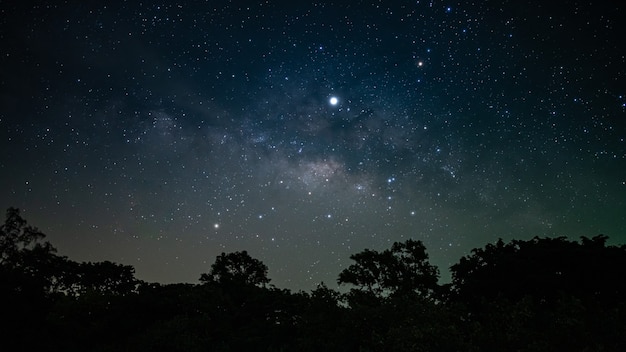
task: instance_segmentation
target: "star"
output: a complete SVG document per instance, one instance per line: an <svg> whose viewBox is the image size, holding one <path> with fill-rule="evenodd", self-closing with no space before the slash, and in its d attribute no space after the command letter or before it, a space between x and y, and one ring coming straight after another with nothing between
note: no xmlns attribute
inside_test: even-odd
<svg viewBox="0 0 626 352"><path fill-rule="evenodd" d="M339 101L337 97L333 96L331 98L330 96L329 102L332 106L336 106L337 105Z"/></svg>

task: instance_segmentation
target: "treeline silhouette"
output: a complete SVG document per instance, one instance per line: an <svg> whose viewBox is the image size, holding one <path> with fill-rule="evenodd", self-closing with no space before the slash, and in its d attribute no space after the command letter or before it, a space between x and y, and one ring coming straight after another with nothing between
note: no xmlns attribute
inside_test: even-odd
<svg viewBox="0 0 626 352"><path fill-rule="evenodd" d="M438 269L429 263L426 249L420 241L408 240L383 251L365 250L349 257L354 263L338 274L338 283L347 287L345 294L329 288L322 283L312 292L293 292L270 285L266 266L246 252L222 253L208 271L200 276L198 284L160 284L143 282L134 278L134 267L110 262L78 263L57 254L54 247L44 240L45 235L22 218L18 209L9 208L0 231L0 295L2 314L0 349L4 351L404 351L626 351L626 246L607 246L607 236L583 237L579 243L563 237L499 242L475 249L451 267L452 281L440 286Z"/></svg>

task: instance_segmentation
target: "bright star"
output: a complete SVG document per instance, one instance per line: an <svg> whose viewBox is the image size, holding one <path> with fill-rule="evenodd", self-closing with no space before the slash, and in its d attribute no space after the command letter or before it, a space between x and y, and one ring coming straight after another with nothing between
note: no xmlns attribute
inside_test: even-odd
<svg viewBox="0 0 626 352"><path fill-rule="evenodd" d="M329 100L330 104L334 106L338 104L338 98L333 96Z"/></svg>

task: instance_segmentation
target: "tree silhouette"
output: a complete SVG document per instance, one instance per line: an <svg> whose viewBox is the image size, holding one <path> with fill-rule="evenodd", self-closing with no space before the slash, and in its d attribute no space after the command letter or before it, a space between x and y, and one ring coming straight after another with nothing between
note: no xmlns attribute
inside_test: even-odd
<svg viewBox="0 0 626 352"><path fill-rule="evenodd" d="M421 241L410 239L404 242L395 242L390 249L381 252L367 249L349 257L356 262L339 273L338 284L350 284L356 286L358 290L380 297L392 295L415 293L424 296L430 296L436 288L439 274L437 268L429 263L426 249Z"/></svg>
<svg viewBox="0 0 626 352"><path fill-rule="evenodd" d="M365 250L350 257L354 262L339 274L338 283L352 286L348 293L343 294L322 284L308 294L269 286L268 267L244 251L218 255L209 272L200 276L201 285L144 283L134 278L134 267L105 261L79 263L57 255L51 244L43 241L45 235L24 220L16 208L8 208L6 221L0 227L0 300L3 304L2 317L7 322L0 331L4 350L103 351L202 351L207 349L221 351L311 351L328 350L357 351L626 351L626 246L607 246L607 236L583 237L578 243L564 237L501 241L475 249L452 267L452 282L444 287L437 284L438 270L430 264L423 242L412 240L396 243L385 251Z"/></svg>
<svg viewBox="0 0 626 352"><path fill-rule="evenodd" d="M448 304L460 304L464 306L464 319L467 332L482 351L521 350L620 351L626 347L623 328L626 324L626 305L623 300L626 290L626 247L606 246L607 236L600 235L590 239L583 236L581 243L564 238L535 238L527 241L515 240L505 244L501 239L495 244L472 250L472 254L463 258L451 267L452 275L451 295Z"/></svg>
<svg viewBox="0 0 626 352"><path fill-rule="evenodd" d="M63 259L55 255L56 250L50 243L42 241L46 236L35 227L28 225L27 221L21 217L20 212L17 208L8 208L5 221L0 227L0 302L2 302L2 319L9 324L3 324L4 328L0 330L0 337L3 342L3 347L9 350L29 350L38 349L44 343L38 339L29 339L31 331L45 331L46 315L51 304L50 293L58 276L55 270L57 263Z"/></svg>
<svg viewBox="0 0 626 352"><path fill-rule="evenodd" d="M268 267L259 260L251 257L246 251L240 251L226 254L222 253L217 257L215 262L211 267L209 273L203 273L200 278L200 282L205 283L227 283L231 284L252 285L264 287L271 281L267 276Z"/></svg>
<svg viewBox="0 0 626 352"><path fill-rule="evenodd" d="M535 238L528 241L514 240L506 244L500 239L495 245L489 244L483 249L473 249L471 255L464 257L456 264L451 267L453 281L452 289L459 298L472 301L498 296L502 296L512 299L518 299L528 295L539 300L555 299L562 291L587 300L621 300L626 291L626 247L606 246L607 236L600 235L590 239L583 236L581 243L571 241L564 237L552 238Z"/></svg>
<svg viewBox="0 0 626 352"><path fill-rule="evenodd" d="M47 242L38 242L46 236L35 227L28 225L26 220L21 217L19 209L11 207L7 209L5 222L0 227L0 265L18 267L24 265L23 256L27 251L44 251L48 253L53 253L57 251Z"/></svg>
<svg viewBox="0 0 626 352"><path fill-rule="evenodd" d="M439 334L439 328L446 324L433 320L436 302L433 295L438 289L438 269L429 263L426 249L422 242L410 239L404 242L396 242L388 249L381 252L367 249L349 257L356 262L340 273L338 280L338 284L349 284L355 286L344 296L350 309L346 313L349 321L347 331L353 344L352 350L384 351L403 350L431 350L423 346L433 346L432 350L441 350L440 347L445 345L439 342L447 339L451 336Z"/></svg>
<svg viewBox="0 0 626 352"><path fill-rule="evenodd" d="M5 222L0 227L0 268L4 281L3 289L18 292L25 290L36 290L44 294L52 292L60 279L59 266L67 258L57 256L55 248L48 241L43 241L45 235L35 227L28 224L26 220L21 217L19 209L11 207L7 209Z"/></svg>
<svg viewBox="0 0 626 352"><path fill-rule="evenodd" d="M134 268L131 266L113 263L108 260L103 262L84 262L73 266L72 288L72 292L78 295L93 294L126 295L134 292L139 282L134 276Z"/></svg>

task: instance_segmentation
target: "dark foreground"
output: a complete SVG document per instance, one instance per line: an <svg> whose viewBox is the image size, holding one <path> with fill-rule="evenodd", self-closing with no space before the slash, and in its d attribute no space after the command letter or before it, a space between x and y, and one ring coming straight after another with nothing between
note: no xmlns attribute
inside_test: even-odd
<svg viewBox="0 0 626 352"><path fill-rule="evenodd" d="M425 247L420 241L408 240L382 252L365 250L352 256L353 264L339 273L338 282L350 289L342 294L322 284L311 292L294 292L270 286L265 265L244 251L220 255L207 273L201 275L199 284L160 285L136 280L133 267L107 262L79 263L58 255L37 229L28 225L17 209L11 208L0 230L0 298L2 305L1 351L415 351L626 351L626 247L607 246L605 236L583 238L578 242L562 238L538 238L528 241L497 242L475 250L451 267L453 281L447 285L438 285L438 269L429 263Z"/></svg>

